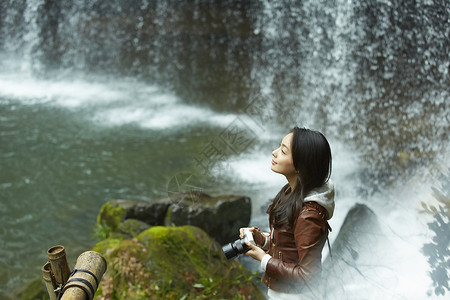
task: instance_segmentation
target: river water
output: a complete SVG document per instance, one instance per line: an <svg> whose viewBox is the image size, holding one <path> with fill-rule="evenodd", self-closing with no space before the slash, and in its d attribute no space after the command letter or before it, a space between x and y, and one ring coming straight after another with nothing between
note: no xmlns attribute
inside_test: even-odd
<svg viewBox="0 0 450 300"><path fill-rule="evenodd" d="M356 281L346 291L347 297L405 299L436 298L431 271L437 267L428 263L424 245L432 242L435 232L428 224L444 216L443 233L448 232L448 216L421 213L423 203L438 206L436 190L448 199L449 189L449 23L450 5L445 1L418 1L414 5L396 1L369 1L363 4L350 1L301 1L297 3L262 1L125 1L24 1L2 1L0 10L0 298L11 296L25 284L38 277L49 247L58 244L64 245L72 264L78 255L96 244L91 232L101 205L111 199L135 199L149 201L192 186L211 194L244 194L253 200L253 219L259 222L265 217L260 207L278 191L284 180L270 171L271 152L290 128L296 125L321 130L329 139L333 153L333 179L337 188L336 213L330 224L334 230L330 237L332 242L349 209L356 203L364 203L374 210L393 243L392 248L399 260L386 267L374 253L374 269L382 269L370 283ZM380 287L379 278L388 278L395 283ZM449 284L447 265L440 281ZM446 243L439 253L448 258Z"/></svg>

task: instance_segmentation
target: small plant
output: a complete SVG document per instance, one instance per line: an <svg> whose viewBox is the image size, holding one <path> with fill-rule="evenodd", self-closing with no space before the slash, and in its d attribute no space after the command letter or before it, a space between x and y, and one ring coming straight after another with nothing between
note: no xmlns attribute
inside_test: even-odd
<svg viewBox="0 0 450 300"><path fill-rule="evenodd" d="M100 240L104 240L110 238L113 232L113 229L105 223L103 222L99 224L98 225L97 223L93 229L93 235L94 239Z"/></svg>
<svg viewBox="0 0 450 300"><path fill-rule="evenodd" d="M192 286L201 294L196 299L230 299L239 300L248 298L246 288L258 279L257 271L246 274L241 274L235 277L230 274L224 278L222 276L221 278L203 277L196 283ZM231 296L229 293L231 287L238 287L238 293ZM240 269L244 268L240 265L238 265L239 270Z"/></svg>
<svg viewBox="0 0 450 300"><path fill-rule="evenodd" d="M437 207L433 205L428 205L422 201L423 212L431 214L434 216L434 221L429 223L428 226L435 234L431 242L424 245L422 249L424 254L428 257L428 262L432 268L430 275L433 282L435 295L445 295L446 291L450 291L449 281L450 251L449 247L450 243L450 176L447 175L445 185L444 183L442 189L433 189L433 195L439 203Z"/></svg>

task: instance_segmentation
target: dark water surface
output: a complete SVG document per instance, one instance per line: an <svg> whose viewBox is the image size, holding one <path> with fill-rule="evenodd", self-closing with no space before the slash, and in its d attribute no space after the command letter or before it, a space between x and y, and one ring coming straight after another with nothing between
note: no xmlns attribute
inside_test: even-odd
<svg viewBox="0 0 450 300"><path fill-rule="evenodd" d="M2 172L0 176L2 224L2 256L0 260L3 270L0 275L6 286L17 287L22 283L35 278L49 247L55 244L63 244L74 262L78 254L94 246L93 230L97 214L102 204L109 199L135 199L149 201L156 198L167 197L169 192L186 188L174 186L174 177L194 176L190 183L207 192L215 194L242 194L250 191L256 187L235 186L236 180L230 165L213 166L220 163L202 154L208 144L217 142L221 133L232 125L238 117L229 114L221 115L209 110L196 107L189 108L177 103L170 103L171 111L162 111L159 104L133 106L131 99L119 108L120 117L116 118L114 104L92 106L83 102L81 89L77 100L68 102L55 91L48 99L37 98L36 91L32 90L20 98L0 98L1 165ZM270 147L250 136L252 144L244 149L267 148L266 155L259 167L265 168L268 174L270 159ZM102 88L106 94L115 84L95 85ZM234 151L223 152L223 159L239 155ZM52 86L67 89L66 83L57 83ZM206 172L204 165L216 169L215 173ZM153 94L153 97L169 97L164 94ZM146 115L141 121L136 115ZM37 84L47 84L42 80ZM87 101L92 101L89 94Z"/></svg>

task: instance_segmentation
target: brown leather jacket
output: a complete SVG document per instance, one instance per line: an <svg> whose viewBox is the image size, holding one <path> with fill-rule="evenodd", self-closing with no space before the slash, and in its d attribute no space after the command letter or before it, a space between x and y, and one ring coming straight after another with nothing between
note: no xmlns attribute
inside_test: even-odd
<svg viewBox="0 0 450 300"><path fill-rule="evenodd" d="M273 229L273 234L270 240L270 249L266 252L273 257L268 261L263 281L269 288L278 291L288 293L296 293L300 292L321 275L321 253L328 236L328 230L331 230L327 221L327 212L325 208L315 202L305 202L303 207L294 223L293 229L287 226L282 228ZM259 246L263 246L263 238L259 236L262 232L258 230L254 233L255 241Z"/></svg>

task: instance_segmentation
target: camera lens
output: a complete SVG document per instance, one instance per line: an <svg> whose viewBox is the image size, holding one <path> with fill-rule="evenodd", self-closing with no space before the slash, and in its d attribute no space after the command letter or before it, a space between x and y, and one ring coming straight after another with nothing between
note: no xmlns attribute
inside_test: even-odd
<svg viewBox="0 0 450 300"><path fill-rule="evenodd" d="M235 243L230 243L223 246L222 249L227 259L229 260L235 257L248 251L249 247L245 244L245 239L240 239L233 242Z"/></svg>

